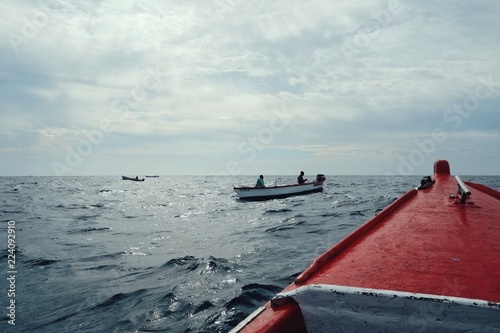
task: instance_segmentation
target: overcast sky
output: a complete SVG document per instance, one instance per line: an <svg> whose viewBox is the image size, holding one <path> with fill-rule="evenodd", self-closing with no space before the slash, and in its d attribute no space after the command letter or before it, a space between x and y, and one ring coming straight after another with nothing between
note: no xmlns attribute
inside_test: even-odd
<svg viewBox="0 0 500 333"><path fill-rule="evenodd" d="M64 0L33 1L3 1L0 5L0 64L0 175L173 175L178 174L285 175L325 173L330 175L367 174L431 175L435 159L449 159L453 175L500 175L500 1L443 1L261 0L173 1L93 0L80 4Z"/></svg>

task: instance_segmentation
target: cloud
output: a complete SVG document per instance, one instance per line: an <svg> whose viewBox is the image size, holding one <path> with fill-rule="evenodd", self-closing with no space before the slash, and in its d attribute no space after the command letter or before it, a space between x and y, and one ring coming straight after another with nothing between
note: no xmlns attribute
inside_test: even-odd
<svg viewBox="0 0 500 333"><path fill-rule="evenodd" d="M101 132L103 138L71 173L86 173L85 162L93 165L100 155L116 161L137 155L163 156L176 173L206 173L215 168L224 169L228 161L237 160L247 168L271 168L269 153L304 163L310 158L327 168L330 159L340 160L345 173L350 162L364 160L365 173L382 172L386 164L370 163L378 160L375 156L386 156L387 163L398 163L398 156L407 156L418 147L414 140L432 139L433 131L440 129L448 135L446 142L436 143L436 150L425 158L430 166L435 156L442 158L453 155L461 136L468 137L469 153L493 155L500 163L500 158L494 149L500 124L496 108L500 97L500 66L496 60L500 46L496 33L500 27L495 15L500 9L496 1L443 3L438 1L419 3L399 0L375 1L360 6L349 1L219 1L214 3L177 1L164 2L112 1L77 4L63 0L3 4L0 25L6 36L0 43L0 116L3 126L0 130L2 158L38 157L45 167L0 168L0 174L25 173L50 173L52 160L63 161L69 146L76 149L89 132ZM120 162L103 165L103 173L119 173ZM200 157L205 158L210 168L185 162ZM103 131L100 127L103 122L109 122L111 130Z"/></svg>

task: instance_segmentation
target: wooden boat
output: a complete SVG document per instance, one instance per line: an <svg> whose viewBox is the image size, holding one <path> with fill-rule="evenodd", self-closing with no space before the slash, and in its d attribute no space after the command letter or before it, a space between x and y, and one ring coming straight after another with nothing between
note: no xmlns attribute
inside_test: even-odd
<svg viewBox="0 0 500 333"><path fill-rule="evenodd" d="M132 177L122 176L122 180L138 181L144 181L144 178Z"/></svg>
<svg viewBox="0 0 500 333"><path fill-rule="evenodd" d="M440 160L434 163L434 177L424 177L419 187L408 192L388 206L378 214L319 257L286 288L233 329L232 333L265 333L285 332L289 333L346 332L500 332L500 192L482 185L463 181L457 176L451 176L448 161Z"/></svg>
<svg viewBox="0 0 500 333"><path fill-rule="evenodd" d="M299 195L303 195L323 191L323 183L325 179L324 175L318 174L315 182L307 182L302 184L282 185L268 186L263 188L261 187L247 187L243 186L239 187L232 187L240 199L252 201L259 201L283 198Z"/></svg>

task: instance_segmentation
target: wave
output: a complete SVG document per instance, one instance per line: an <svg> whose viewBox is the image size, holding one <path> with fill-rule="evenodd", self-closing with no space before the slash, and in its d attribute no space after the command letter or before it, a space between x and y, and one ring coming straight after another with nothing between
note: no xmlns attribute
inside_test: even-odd
<svg viewBox="0 0 500 333"><path fill-rule="evenodd" d="M299 222L295 224L289 224L281 225L267 229L266 228L265 232L270 233L287 230L294 229L294 227L304 223Z"/></svg>
<svg viewBox="0 0 500 333"><path fill-rule="evenodd" d="M220 258L216 258L210 255L207 259L203 258L197 258L193 256L183 256L185 257L175 258L170 260L163 265L162 268L172 269L173 268L183 272L192 272L196 271L200 274L210 274L222 272L228 272L232 270L232 268L227 259Z"/></svg>
<svg viewBox="0 0 500 333"><path fill-rule="evenodd" d="M41 258L37 258L39 259L34 259L26 260L25 263L26 264L29 266L34 267L43 267L51 265L59 262L59 260L47 259Z"/></svg>
<svg viewBox="0 0 500 333"><path fill-rule="evenodd" d="M122 267L118 265L99 265L99 266L87 268L86 270L104 271L115 270L119 269Z"/></svg>
<svg viewBox="0 0 500 333"><path fill-rule="evenodd" d="M112 229L113 228L105 227L89 227L87 228L72 230L69 231L68 234L78 234L85 233L104 232L111 231Z"/></svg>
<svg viewBox="0 0 500 333"><path fill-rule="evenodd" d="M29 330L38 331L44 328L51 329L51 331L76 331L93 332L97 331L114 332L117 328L122 326L127 327L129 331L132 326L137 327L138 325L135 320L128 319L116 321L109 318L123 318L124 313L133 313L140 310L144 299L147 295L148 291L145 289L138 289L138 290L126 293L117 293L105 299L96 305L84 306L84 302L76 302L66 305L60 309L58 314L56 313L57 317L45 323L39 324Z"/></svg>
<svg viewBox="0 0 500 333"><path fill-rule="evenodd" d="M92 261L111 260L119 259L123 254L125 252L113 252L115 253L110 253L99 255L87 257L83 257L78 260L86 262L88 261L92 262Z"/></svg>
<svg viewBox="0 0 500 333"><path fill-rule="evenodd" d="M292 209L284 208L282 209L270 209L265 211L264 214L272 214L288 212L294 211Z"/></svg>
<svg viewBox="0 0 500 333"><path fill-rule="evenodd" d="M270 295L273 295L279 292L282 288L278 286L272 285L267 285L255 283L244 285L241 289L242 293L238 296L232 299L224 305L224 308L229 309L237 307L246 306L251 306L256 302L254 301L260 302L267 301Z"/></svg>
<svg viewBox="0 0 500 333"><path fill-rule="evenodd" d="M99 218L101 216L99 215L89 215L83 214L85 215L80 215L75 217L74 219L77 221L84 221L95 220Z"/></svg>
<svg viewBox="0 0 500 333"><path fill-rule="evenodd" d="M241 289L241 294L233 298L224 304L220 310L206 319L203 325L202 332L222 332L220 328L227 327L234 327L258 307L271 298L277 293L282 290L282 286L265 284L251 283L244 285Z"/></svg>
<svg viewBox="0 0 500 333"><path fill-rule="evenodd" d="M163 265L163 267L167 268L178 267L182 267L182 270L188 271L192 271L196 269L199 265L199 259L198 259L193 256L184 256L186 257L177 258L169 260L168 262Z"/></svg>
<svg viewBox="0 0 500 333"><path fill-rule="evenodd" d="M97 208L106 208L106 207L105 205L101 203L96 203L98 204L93 204L89 205L90 207Z"/></svg>
<svg viewBox="0 0 500 333"><path fill-rule="evenodd" d="M89 205L85 205L77 204L73 203L73 204L66 205L62 204L59 204L54 207L59 208L71 210L88 209L89 209L90 206Z"/></svg>
<svg viewBox="0 0 500 333"><path fill-rule="evenodd" d="M139 302L143 295L147 293L147 289L140 289L129 293L119 293L114 295L97 305L91 308L89 311L101 311L106 308L119 305L125 307L129 307L133 306L127 301L132 300L132 303Z"/></svg>
<svg viewBox="0 0 500 333"><path fill-rule="evenodd" d="M5 210L1 210L2 215L3 214L10 215L22 214L27 213L24 210L20 209L9 210L3 209Z"/></svg>

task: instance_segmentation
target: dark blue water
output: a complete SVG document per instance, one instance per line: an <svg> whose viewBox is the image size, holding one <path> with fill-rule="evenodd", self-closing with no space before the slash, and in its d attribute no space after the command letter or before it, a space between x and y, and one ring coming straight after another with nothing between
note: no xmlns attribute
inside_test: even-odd
<svg viewBox="0 0 500 333"><path fill-rule="evenodd" d="M143 182L122 181L120 177L0 177L0 237L1 307L4 311L1 332L226 332L288 284L319 255L401 195L419 184L421 176L328 176L324 193L263 202L243 202L237 199L231 186L255 184L255 177L176 176L172 177L148 178ZM15 221L16 263L15 297L8 297L8 269L7 228L10 220ZM474 176L461 179L482 183L496 189L500 189L500 176ZM6 314L10 299L15 299L15 326L8 324ZM295 181L295 176L285 177L266 177L267 182L289 183Z"/></svg>

